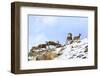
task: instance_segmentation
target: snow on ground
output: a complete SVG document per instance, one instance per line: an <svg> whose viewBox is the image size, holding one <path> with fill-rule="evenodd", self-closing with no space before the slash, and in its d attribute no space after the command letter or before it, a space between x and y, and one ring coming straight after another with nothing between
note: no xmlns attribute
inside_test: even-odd
<svg viewBox="0 0 100 76"><path fill-rule="evenodd" d="M83 39L79 42L74 42L71 44L66 45L63 47L57 48L56 51L61 53L61 55L54 59L57 60L55 59L59 60L63 60L74 59L86 59L88 54L88 40L89 39L85 38Z"/></svg>
<svg viewBox="0 0 100 76"><path fill-rule="evenodd" d="M48 58L49 56L54 58L50 59L51 60L63 60L76 59L87 59L88 57L88 40L89 39L85 38L79 41L74 41L70 44L60 46L62 47L57 48L55 47L54 49L54 47L50 49L46 49L45 51L45 48L43 52L43 48L41 51L36 50L36 52L34 53L30 52L29 54L29 58L27 59L31 60L35 60L39 57L37 56L43 57L44 55L42 54L46 54L46 53L51 51L53 53L50 55L49 53ZM52 54L56 54L57 56L58 57L53 56L55 57L51 56Z"/></svg>

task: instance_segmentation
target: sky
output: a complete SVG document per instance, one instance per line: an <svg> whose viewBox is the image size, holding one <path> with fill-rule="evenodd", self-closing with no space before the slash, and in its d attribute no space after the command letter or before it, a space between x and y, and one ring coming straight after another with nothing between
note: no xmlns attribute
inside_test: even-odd
<svg viewBox="0 0 100 76"><path fill-rule="evenodd" d="M45 41L51 41L49 40L54 41L58 41L62 44L65 44L67 35L69 32L73 34L73 36L77 36L80 32L82 34L81 39L87 36L88 36L88 17L71 16L47 16L39 15L41 16L37 15L38 16L34 15L29 15L28 18L29 33L28 33L29 35L29 39L28 37L29 41L29 49L33 46L35 46L41 43L45 43Z"/></svg>

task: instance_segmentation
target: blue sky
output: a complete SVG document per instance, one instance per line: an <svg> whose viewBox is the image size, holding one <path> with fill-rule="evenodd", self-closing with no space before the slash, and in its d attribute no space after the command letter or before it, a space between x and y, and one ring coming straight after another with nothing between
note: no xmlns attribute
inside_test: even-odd
<svg viewBox="0 0 100 76"><path fill-rule="evenodd" d="M74 36L78 35L80 33L82 34L81 38L83 38L87 36L88 36L88 18L86 17L80 17L76 16L78 17L72 16L42 16L30 15L28 16L29 22L28 21L29 25L28 23L29 27L29 48L30 48L35 45L37 45L41 43L46 43L44 42L50 40L54 41L58 41L56 40L60 41L61 44L64 44L66 40L66 37L69 32L71 32L73 35Z"/></svg>

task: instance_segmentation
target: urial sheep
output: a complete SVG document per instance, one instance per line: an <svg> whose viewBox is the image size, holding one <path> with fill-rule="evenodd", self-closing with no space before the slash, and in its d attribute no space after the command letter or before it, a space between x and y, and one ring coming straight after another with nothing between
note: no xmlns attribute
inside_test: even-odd
<svg viewBox="0 0 100 76"><path fill-rule="evenodd" d="M80 42L80 40L81 34L77 35L79 36L74 36L73 39L73 41Z"/></svg>
<svg viewBox="0 0 100 76"><path fill-rule="evenodd" d="M42 50L42 48L46 49L47 48L47 44L39 44L37 47Z"/></svg>
<svg viewBox="0 0 100 76"><path fill-rule="evenodd" d="M56 48L61 47L61 45L58 40L57 42L51 41L46 41L46 43L48 46L52 45L56 47Z"/></svg>
<svg viewBox="0 0 100 76"><path fill-rule="evenodd" d="M65 45L66 44L71 44L73 42L72 37L72 33L68 33L66 41Z"/></svg>

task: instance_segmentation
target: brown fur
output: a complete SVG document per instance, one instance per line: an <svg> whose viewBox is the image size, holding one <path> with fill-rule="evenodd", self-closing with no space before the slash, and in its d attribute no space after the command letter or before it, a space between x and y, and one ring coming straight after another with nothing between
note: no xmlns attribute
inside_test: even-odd
<svg viewBox="0 0 100 76"><path fill-rule="evenodd" d="M46 48L47 46L47 44L40 44L39 43L38 48Z"/></svg>
<svg viewBox="0 0 100 76"><path fill-rule="evenodd" d="M68 41L72 40L72 33L68 33L67 40Z"/></svg>
<svg viewBox="0 0 100 76"><path fill-rule="evenodd" d="M80 38L81 34L77 35L79 36L74 36L73 40L80 40Z"/></svg>
<svg viewBox="0 0 100 76"><path fill-rule="evenodd" d="M33 46L31 50L30 51L34 52L36 50L40 50L42 48L46 48L47 46L47 44L40 44L37 46Z"/></svg>
<svg viewBox="0 0 100 76"><path fill-rule="evenodd" d="M53 45L57 47L61 47L61 43L60 45L58 40L57 42L51 41L46 42L47 45L50 46L48 45Z"/></svg>
<svg viewBox="0 0 100 76"><path fill-rule="evenodd" d="M58 45L59 43L60 42L48 41L47 44L50 45Z"/></svg>
<svg viewBox="0 0 100 76"><path fill-rule="evenodd" d="M30 51L33 52L39 48L35 46L33 46Z"/></svg>
<svg viewBox="0 0 100 76"><path fill-rule="evenodd" d="M66 44L71 44L73 42L72 39L72 33L68 33L66 41Z"/></svg>

